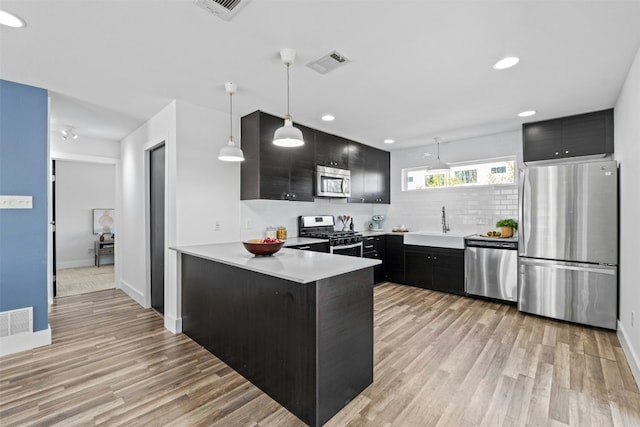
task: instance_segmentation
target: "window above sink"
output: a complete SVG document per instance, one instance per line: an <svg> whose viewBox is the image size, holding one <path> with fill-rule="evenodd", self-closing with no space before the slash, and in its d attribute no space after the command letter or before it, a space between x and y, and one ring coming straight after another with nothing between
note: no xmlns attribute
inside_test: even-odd
<svg viewBox="0 0 640 427"><path fill-rule="evenodd" d="M487 159L470 162L451 164L450 171L429 171L427 166L402 169L402 191L410 191L427 189L478 186L512 184L516 183L516 157L504 157L503 158Z"/></svg>

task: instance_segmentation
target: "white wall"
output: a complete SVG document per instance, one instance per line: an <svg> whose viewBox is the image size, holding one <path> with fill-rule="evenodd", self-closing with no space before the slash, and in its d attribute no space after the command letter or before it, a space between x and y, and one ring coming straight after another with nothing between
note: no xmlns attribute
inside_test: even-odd
<svg viewBox="0 0 640 427"><path fill-rule="evenodd" d="M301 215L347 215L353 217L355 231L366 230L372 215L377 214L386 214L389 205L359 204L348 204L345 199L316 199L316 202L299 202L264 200L257 200L241 201L240 208L242 223L241 239L263 237L267 226L286 226L288 237L294 237L298 234L297 218ZM336 229L342 229L342 223L336 218Z"/></svg>
<svg viewBox="0 0 640 427"><path fill-rule="evenodd" d="M142 305L150 307L150 291L148 255L148 150L161 142L165 143L166 154L165 247L165 302L164 307L165 327L174 332L181 331L180 288L179 290L177 254L168 247L204 243L235 241L240 239L240 211L239 207L240 181L240 165L217 161L217 154L220 148L226 144L228 137L228 115L180 101L173 102L121 142L121 164L122 206L121 225L116 250L119 255L117 262L122 263L120 287ZM220 225L220 230L214 229L217 221Z"/></svg>
<svg viewBox="0 0 640 427"><path fill-rule="evenodd" d="M453 233L478 233L495 229L495 222L502 218L518 218L517 195L517 184L476 187L463 187L439 189L428 189L402 192L402 169L423 166L429 164L429 159L435 157L435 144L431 144L419 147L391 152L391 205L388 209L385 229L404 224L409 230L441 231L442 206L446 207L448 225ZM449 142L440 143L440 158L449 164L516 155L518 168L522 166L522 140L520 131L514 131ZM430 153L432 157L426 157L423 153Z"/></svg>
<svg viewBox="0 0 640 427"><path fill-rule="evenodd" d="M66 140L62 140L60 132L55 131L50 132L50 147L51 155L54 159L61 153L65 153L69 155L84 156L94 156L110 158L120 158L120 145L118 141L94 138L82 136L75 140L70 139Z"/></svg>
<svg viewBox="0 0 640 427"><path fill-rule="evenodd" d="M176 140L176 102L173 101L142 126L122 140L120 144L121 167L118 182L120 209L115 221L119 224L116 240L116 266L120 266L120 276L116 278L116 286L122 289L143 307L150 307L148 248L148 214L147 210L148 190L147 186L148 160L147 150L163 142L166 144L167 162L171 158L168 154L175 150ZM166 168L167 190L174 194L175 166ZM167 221L175 221L173 211L169 209L165 212ZM166 244L173 244L172 233L165 233ZM167 249L165 260L165 277L169 277L167 271L169 253ZM175 204L175 196L165 200L166 205Z"/></svg>
<svg viewBox="0 0 640 427"><path fill-rule="evenodd" d="M94 265L94 241L99 237L93 234L93 208L114 208L116 182L115 165L57 160L56 165L56 269L81 267ZM106 264L113 261L105 256L103 260Z"/></svg>
<svg viewBox="0 0 640 427"><path fill-rule="evenodd" d="M620 296L618 334L638 384L640 384L640 287L638 279L640 275L640 264L638 260L638 242L640 238L640 230L637 219L640 218L640 192L638 188L638 176L640 176L640 49L627 77L626 81L615 106L614 126L615 136L615 158L619 161L620 173L620 261L619 274ZM636 313L633 327L631 320L632 312Z"/></svg>

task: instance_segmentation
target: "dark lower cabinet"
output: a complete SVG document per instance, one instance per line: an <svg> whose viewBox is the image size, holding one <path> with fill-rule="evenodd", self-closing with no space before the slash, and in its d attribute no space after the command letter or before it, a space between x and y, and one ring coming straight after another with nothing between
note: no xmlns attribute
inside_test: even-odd
<svg viewBox="0 0 640 427"><path fill-rule="evenodd" d="M288 246L286 247L292 249L305 250L319 252L329 253L329 243L327 242L321 242L323 243L306 244L300 245Z"/></svg>
<svg viewBox="0 0 640 427"><path fill-rule="evenodd" d="M208 350L310 426L321 426L373 382L373 306L372 269L368 268L302 284L193 256L182 254L181 259L183 332Z"/></svg>
<svg viewBox="0 0 640 427"><path fill-rule="evenodd" d="M386 280L386 270L385 266L386 262L386 236L382 235L378 236L368 236L363 239L363 257L382 261L383 263L374 267L374 284L378 284Z"/></svg>
<svg viewBox="0 0 640 427"><path fill-rule="evenodd" d="M393 282L400 283L405 283L405 260L403 235L385 235L385 256L384 258L386 279Z"/></svg>
<svg viewBox="0 0 640 427"><path fill-rule="evenodd" d="M405 245L405 283L414 286L461 295L464 295L464 250L458 249L440 248L409 245Z"/></svg>

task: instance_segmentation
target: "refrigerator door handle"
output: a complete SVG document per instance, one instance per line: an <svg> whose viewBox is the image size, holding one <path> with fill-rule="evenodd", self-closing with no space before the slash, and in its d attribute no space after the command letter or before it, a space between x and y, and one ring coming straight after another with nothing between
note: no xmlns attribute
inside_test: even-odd
<svg viewBox="0 0 640 427"><path fill-rule="evenodd" d="M566 265L546 262L544 261L536 261L520 258L520 263L530 265L536 265L543 266L549 268L555 269L588 272L598 273L610 275L615 275L616 273L615 268L601 268L595 267L591 265L586 264L582 264Z"/></svg>

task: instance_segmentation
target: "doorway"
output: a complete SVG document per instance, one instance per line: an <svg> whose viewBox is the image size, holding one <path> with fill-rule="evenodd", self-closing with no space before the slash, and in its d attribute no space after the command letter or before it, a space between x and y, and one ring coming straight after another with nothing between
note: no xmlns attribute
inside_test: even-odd
<svg viewBox="0 0 640 427"><path fill-rule="evenodd" d="M53 246L53 297L62 297L115 288L114 250L113 239L115 231L115 225L95 231L95 213L113 212L116 200L116 164L96 163L84 161L57 159L52 161L52 222L54 223L52 240ZM100 241L101 236L105 241Z"/></svg>
<svg viewBox="0 0 640 427"><path fill-rule="evenodd" d="M149 231L150 261L151 303L152 308L159 312L160 314L164 314L164 268L165 246L165 145L163 144L149 151L149 166L150 200L149 209L150 227Z"/></svg>

